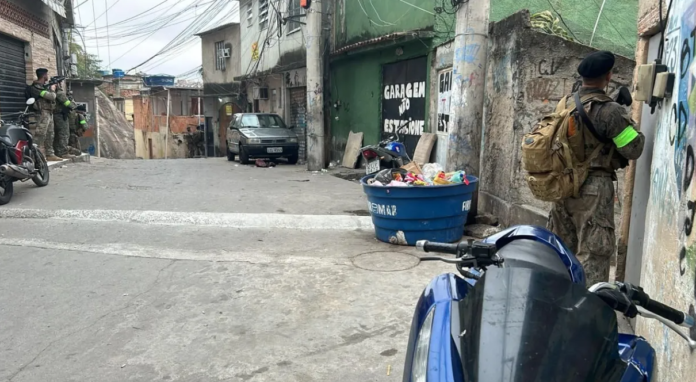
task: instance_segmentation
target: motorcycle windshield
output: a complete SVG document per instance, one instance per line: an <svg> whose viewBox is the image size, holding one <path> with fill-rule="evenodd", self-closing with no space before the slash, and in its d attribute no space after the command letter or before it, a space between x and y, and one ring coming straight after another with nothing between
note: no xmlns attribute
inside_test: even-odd
<svg viewBox="0 0 696 382"><path fill-rule="evenodd" d="M464 299L452 302L452 345L457 348L452 361L455 377L463 381L498 382L528 381L541 382L561 381L568 382L584 382L619 381L627 366L619 358L616 313L600 299L566 278L551 273L522 268L491 269L469 291Z"/></svg>

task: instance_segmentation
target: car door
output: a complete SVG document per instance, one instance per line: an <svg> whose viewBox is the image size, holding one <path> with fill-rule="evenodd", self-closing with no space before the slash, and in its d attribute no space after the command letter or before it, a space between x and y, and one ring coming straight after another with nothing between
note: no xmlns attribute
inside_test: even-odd
<svg viewBox="0 0 696 382"><path fill-rule="evenodd" d="M241 114L235 114L230 122L228 129L228 146L230 151L237 154L239 153L239 148L240 136L239 125L241 118Z"/></svg>

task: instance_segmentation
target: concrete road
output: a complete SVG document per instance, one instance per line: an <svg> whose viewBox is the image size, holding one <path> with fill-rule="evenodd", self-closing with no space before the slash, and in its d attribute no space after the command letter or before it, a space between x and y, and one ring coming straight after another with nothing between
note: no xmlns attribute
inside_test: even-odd
<svg viewBox="0 0 696 382"><path fill-rule="evenodd" d="M13 203L0 208L0 381L346 381L400 381L412 311L422 289L434 275L448 269L445 264L419 263L412 250L378 243L373 237L365 214L366 202L358 184L328 175L307 173L298 166L281 166L271 169L240 166L220 159L145 161L93 160L92 164L74 164L53 172L50 186L39 190L31 184L17 184Z"/></svg>

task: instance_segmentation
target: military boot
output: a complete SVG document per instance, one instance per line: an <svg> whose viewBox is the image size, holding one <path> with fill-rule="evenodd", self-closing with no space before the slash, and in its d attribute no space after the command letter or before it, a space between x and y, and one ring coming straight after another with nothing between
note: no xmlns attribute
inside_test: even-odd
<svg viewBox="0 0 696 382"><path fill-rule="evenodd" d="M66 154L64 154L60 156L63 159L72 159L76 157L77 156L68 153Z"/></svg>
<svg viewBox="0 0 696 382"><path fill-rule="evenodd" d="M59 161L57 162L63 161L63 158L59 157L54 154L52 154L47 156L46 157L46 161L50 162L54 162Z"/></svg>

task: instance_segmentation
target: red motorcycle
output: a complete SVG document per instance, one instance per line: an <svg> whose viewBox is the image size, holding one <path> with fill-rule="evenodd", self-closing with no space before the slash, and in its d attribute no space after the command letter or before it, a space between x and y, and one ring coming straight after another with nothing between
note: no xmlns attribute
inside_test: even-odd
<svg viewBox="0 0 696 382"><path fill-rule="evenodd" d="M38 187L43 187L49 184L49 168L45 157L33 142L33 136L27 127L34 124L28 120L31 114L27 113L29 107L36 101L31 97L27 102L27 107L24 112L18 113L17 123L0 121L0 206L9 203L13 195L13 183L17 181L26 181L31 179Z"/></svg>

